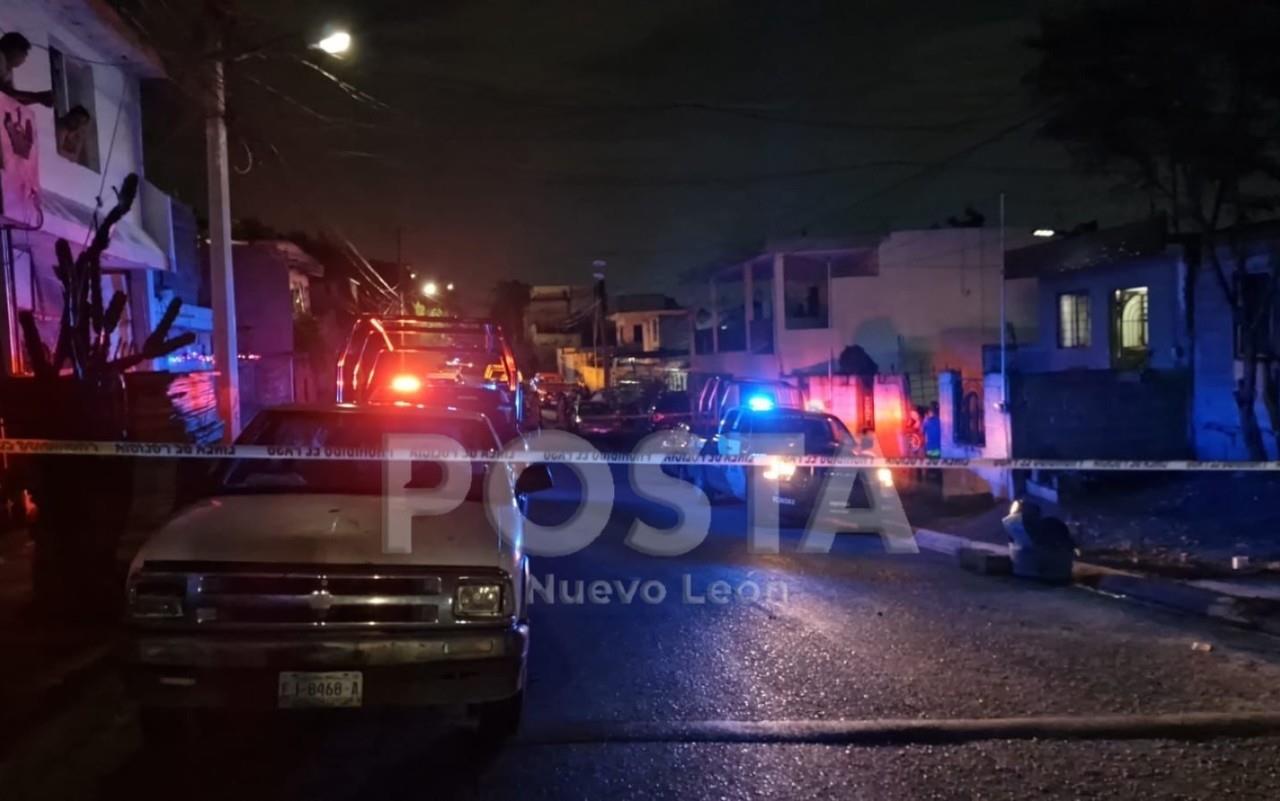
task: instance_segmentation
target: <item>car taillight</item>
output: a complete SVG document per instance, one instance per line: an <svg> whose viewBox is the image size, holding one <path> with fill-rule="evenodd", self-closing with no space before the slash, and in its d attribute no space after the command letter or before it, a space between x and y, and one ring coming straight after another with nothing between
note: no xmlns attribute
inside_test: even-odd
<svg viewBox="0 0 1280 801"><path fill-rule="evenodd" d="M393 377L390 383L390 387L392 391L403 394L411 394L420 391L422 387L422 382L417 376L410 374L400 374Z"/></svg>

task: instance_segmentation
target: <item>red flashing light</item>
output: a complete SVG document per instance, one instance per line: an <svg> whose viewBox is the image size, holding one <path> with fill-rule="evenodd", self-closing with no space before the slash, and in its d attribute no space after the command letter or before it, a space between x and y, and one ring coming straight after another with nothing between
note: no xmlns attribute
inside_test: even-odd
<svg viewBox="0 0 1280 801"><path fill-rule="evenodd" d="M417 376L410 374L398 374L393 377L390 383L390 387L393 392L404 394L411 394L419 392L422 387L422 382Z"/></svg>

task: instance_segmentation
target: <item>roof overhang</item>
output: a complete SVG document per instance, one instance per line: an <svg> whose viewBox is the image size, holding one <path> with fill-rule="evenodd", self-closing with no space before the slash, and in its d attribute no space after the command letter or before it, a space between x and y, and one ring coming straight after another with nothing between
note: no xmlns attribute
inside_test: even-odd
<svg viewBox="0 0 1280 801"><path fill-rule="evenodd" d="M106 0L50 0L49 10L71 29L80 33L104 55L106 60L131 70L142 78L165 78L166 74L162 60L158 54L143 38L140 33L130 26Z"/></svg>
<svg viewBox="0 0 1280 801"><path fill-rule="evenodd" d="M47 244L50 250L57 239L66 239L71 246L73 255L77 256L90 239L94 230L93 208L61 195L46 191L41 194L40 201L43 218L41 228L29 234L34 244L40 245ZM168 269L168 258L164 252L148 234L126 217L114 225L108 247L102 258L102 266L109 268L137 268Z"/></svg>

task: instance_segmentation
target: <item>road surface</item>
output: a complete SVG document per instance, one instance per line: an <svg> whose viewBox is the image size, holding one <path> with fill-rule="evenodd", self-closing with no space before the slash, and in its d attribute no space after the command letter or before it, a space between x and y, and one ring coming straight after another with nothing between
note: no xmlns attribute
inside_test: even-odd
<svg viewBox="0 0 1280 801"><path fill-rule="evenodd" d="M1280 710L1280 644L1276 640L1068 588L1051 588L962 572L941 555L886 555L876 537L843 537L829 556L796 554L797 532L785 532L780 554L749 554L742 506L716 506L710 537L696 550L680 558L646 557L621 543L636 516L656 525L672 521L670 510L638 501L617 469L620 496L608 528L591 547L569 557L535 559L532 573L543 586L555 586L554 602L535 598L526 719L521 738L496 751L478 747L464 721L445 713L404 718L310 718L277 724L233 720L193 746L178 764L142 748L134 712L113 669L103 669L34 729L19 736L0 769L0 798L246 798L301 799L414 798L865 798L869 799L1054 798L1280 798L1280 737L1165 739L1142 735L1150 715L1209 712L1246 716ZM1073 739L1053 721L1065 716L1085 725L1106 715L1133 739ZM1014 724L972 728L973 719L1047 718L1040 739L1021 739ZM958 722L962 741L911 734L902 721ZM635 583L666 590L661 602L618 598ZM589 602L591 581L610 582L609 603ZM712 603L716 581L729 585L727 603Z"/></svg>

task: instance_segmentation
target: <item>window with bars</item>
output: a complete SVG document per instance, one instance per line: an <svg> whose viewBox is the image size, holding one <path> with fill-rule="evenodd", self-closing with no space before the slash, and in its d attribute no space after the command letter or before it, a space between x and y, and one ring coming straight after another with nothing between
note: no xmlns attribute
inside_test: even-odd
<svg viewBox="0 0 1280 801"><path fill-rule="evenodd" d="M1058 347L1063 348L1088 348L1091 343L1091 318L1089 296L1086 292L1060 294L1058 300Z"/></svg>
<svg viewBox="0 0 1280 801"><path fill-rule="evenodd" d="M1115 290L1112 308L1113 360L1116 367L1139 367L1145 364L1149 353L1149 292L1147 287L1134 287Z"/></svg>

